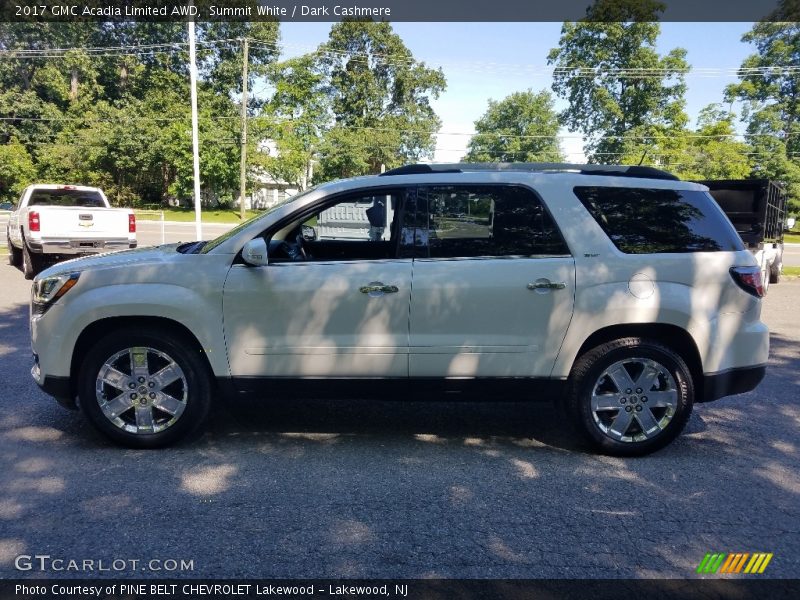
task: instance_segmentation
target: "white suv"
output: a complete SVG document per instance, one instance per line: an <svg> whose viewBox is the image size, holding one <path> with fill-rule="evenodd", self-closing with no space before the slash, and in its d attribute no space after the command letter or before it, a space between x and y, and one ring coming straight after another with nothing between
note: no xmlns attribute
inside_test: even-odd
<svg viewBox="0 0 800 600"><path fill-rule="evenodd" d="M159 447L181 438L203 421L213 398L252 395L373 396L526 400L556 398L587 440L602 453L639 456L663 447L681 432L695 403L752 390L763 378L768 355L768 329L760 320L762 285L760 269L704 186L680 181L666 172L644 167L543 164L409 165L377 176L338 181L311 189L212 240L121 252L62 263L40 274L34 282L31 312L34 380L64 405L81 408L95 426L117 442L136 447Z"/></svg>

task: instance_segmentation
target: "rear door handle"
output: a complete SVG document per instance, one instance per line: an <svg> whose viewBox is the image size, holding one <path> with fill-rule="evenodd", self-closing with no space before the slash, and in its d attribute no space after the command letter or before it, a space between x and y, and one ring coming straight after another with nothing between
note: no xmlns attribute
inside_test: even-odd
<svg viewBox="0 0 800 600"><path fill-rule="evenodd" d="M397 293L400 289L394 285L388 285L381 282L372 282L359 288L359 292L373 296L379 296L388 293Z"/></svg>
<svg viewBox="0 0 800 600"><path fill-rule="evenodd" d="M542 290L553 289L558 290L566 288L566 282L551 282L545 279L546 280L538 280L535 282L527 284L527 289L532 290Z"/></svg>

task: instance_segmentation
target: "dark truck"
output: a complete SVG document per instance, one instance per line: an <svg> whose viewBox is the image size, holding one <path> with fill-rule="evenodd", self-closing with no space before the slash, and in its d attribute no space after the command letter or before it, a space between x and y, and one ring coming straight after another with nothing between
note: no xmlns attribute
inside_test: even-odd
<svg viewBox="0 0 800 600"><path fill-rule="evenodd" d="M783 240L787 198L785 188L773 181L760 179L758 180L710 180L697 182L709 187L710 193L730 219L746 246L753 252L761 266L765 292L770 283L778 283L782 272Z"/></svg>

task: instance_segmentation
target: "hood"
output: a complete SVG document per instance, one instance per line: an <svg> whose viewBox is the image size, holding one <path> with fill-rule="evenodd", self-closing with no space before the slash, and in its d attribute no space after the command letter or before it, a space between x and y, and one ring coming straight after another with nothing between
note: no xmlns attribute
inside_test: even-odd
<svg viewBox="0 0 800 600"><path fill-rule="evenodd" d="M175 254L178 243L152 247L146 247L103 254L87 256L59 263L41 272L36 279L77 271L83 272L89 270L131 265L152 264L163 262L170 256Z"/></svg>

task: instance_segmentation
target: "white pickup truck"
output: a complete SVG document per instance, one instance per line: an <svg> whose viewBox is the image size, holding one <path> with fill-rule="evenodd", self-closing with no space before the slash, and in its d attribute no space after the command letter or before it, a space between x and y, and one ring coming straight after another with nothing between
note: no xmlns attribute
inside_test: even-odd
<svg viewBox="0 0 800 600"><path fill-rule="evenodd" d="M137 247L135 215L131 209L111 208L106 197L100 188L70 185L35 184L26 188L10 215L7 227L7 239L9 251L9 261L13 266L21 267L26 278L31 279L46 266L59 261L84 255L133 248Z"/></svg>

